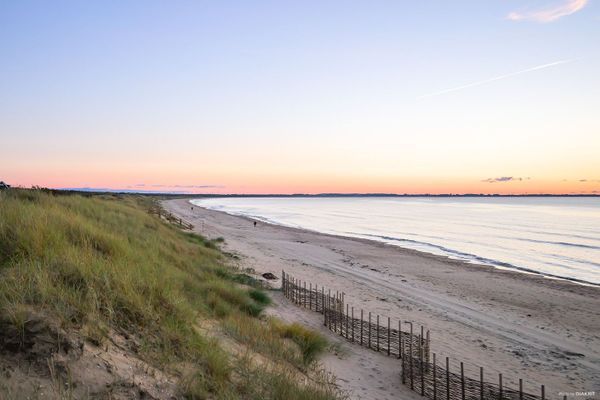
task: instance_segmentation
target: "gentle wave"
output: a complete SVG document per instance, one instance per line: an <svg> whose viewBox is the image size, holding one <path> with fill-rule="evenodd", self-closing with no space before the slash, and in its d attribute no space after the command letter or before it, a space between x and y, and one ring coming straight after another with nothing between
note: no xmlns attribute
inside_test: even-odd
<svg viewBox="0 0 600 400"><path fill-rule="evenodd" d="M364 235L364 236L392 241L410 243L419 245L443 251L443 254L451 258L473 263L518 270L524 272L569 280L582 283L591 283L579 279L564 277L547 273L543 274L538 271L528 268L515 265L498 260L479 256L469 253L465 253L431 243L407 239L386 236L370 235ZM600 263L590 262L590 264L600 268ZM554 265L563 267L565 264L551 263ZM361 235L349 232L347 232L353 236L359 236ZM571 260L576 261L580 262L580 260Z"/></svg>
<svg viewBox="0 0 600 400"><path fill-rule="evenodd" d="M540 243L554 245L570 246L574 247L585 248L591 249L600 250L600 246L596 246L576 243L555 241L548 241L531 239L523 238L517 238L517 240L527 241L529 242L536 243Z"/></svg>

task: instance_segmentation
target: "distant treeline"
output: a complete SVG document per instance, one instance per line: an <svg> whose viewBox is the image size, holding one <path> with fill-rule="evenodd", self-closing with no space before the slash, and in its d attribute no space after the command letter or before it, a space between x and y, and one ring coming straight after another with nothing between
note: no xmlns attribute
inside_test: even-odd
<svg viewBox="0 0 600 400"><path fill-rule="evenodd" d="M482 198L523 197L600 197L600 194L547 194L543 193L531 194L478 194L474 193L458 194L431 194L427 193L419 194L372 193L330 193L308 194L301 193L291 194L217 194L211 193L199 194L175 192L145 191L139 191L127 189L121 190L117 189L69 188L52 189L39 187L32 187L32 189L41 190L58 194L65 194L98 195L98 194L109 195L129 194L151 196L159 196L167 198L265 198L269 197L284 198L365 198L373 197L408 198L428 197L433 198L459 198L463 197L472 198L484 197Z"/></svg>

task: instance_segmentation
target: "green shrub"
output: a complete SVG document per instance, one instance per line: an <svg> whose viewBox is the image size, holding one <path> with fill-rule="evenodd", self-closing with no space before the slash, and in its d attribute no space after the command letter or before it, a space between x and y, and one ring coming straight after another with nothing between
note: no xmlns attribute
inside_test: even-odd
<svg viewBox="0 0 600 400"><path fill-rule="evenodd" d="M249 292L249 296L256 302L263 305L267 305L271 304L271 300L267 294L263 291L258 289L251 289Z"/></svg>
<svg viewBox="0 0 600 400"><path fill-rule="evenodd" d="M291 339L300 347L305 365L309 364L315 360L317 355L324 351L327 347L327 340L316 332L309 329L298 323L293 323L289 325L285 324L275 324L276 328L282 337Z"/></svg>

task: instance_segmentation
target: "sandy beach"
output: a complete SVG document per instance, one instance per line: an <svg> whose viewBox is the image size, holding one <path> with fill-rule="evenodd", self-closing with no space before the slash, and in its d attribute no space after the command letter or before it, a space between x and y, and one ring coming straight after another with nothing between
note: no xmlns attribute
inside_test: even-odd
<svg viewBox="0 0 600 400"><path fill-rule="evenodd" d="M480 265L471 264L366 240L341 237L261 223L255 228L251 220L193 206L185 199L164 201L163 207L195 226L194 230L210 238L224 237L224 250L236 254L241 268L252 268L258 273L271 272L279 276L282 269L298 278L344 292L347 304L396 319L409 320L423 325L431 331L431 348L438 358L451 357L453 367L462 361L468 374L478 378L478 366L484 367L487 380L494 382L502 372L504 384L518 387L518 379L523 378L525 391L539 393L539 384L546 384L546 398L557 398L560 392L599 390L600 386L600 288ZM285 320L302 322L322 330L330 340L338 340L342 349L341 354L328 356L323 360L324 365L337 376L341 387L350 391L354 398L376 399L397 398L400 390L406 398L413 395L399 384L399 363L395 360L346 343L324 329L319 315L290 305L280 294L275 294L276 304L272 312Z"/></svg>

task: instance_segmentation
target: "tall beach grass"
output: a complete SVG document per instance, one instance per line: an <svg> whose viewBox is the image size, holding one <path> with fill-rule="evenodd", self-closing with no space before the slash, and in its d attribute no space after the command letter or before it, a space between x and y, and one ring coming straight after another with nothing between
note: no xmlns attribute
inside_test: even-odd
<svg viewBox="0 0 600 400"><path fill-rule="evenodd" d="M216 319L229 327L233 321L250 321L247 326L260 326L263 331L272 333L271 351L263 351L273 357L306 366L321 349L308 350L299 337L307 335L294 333L298 328L263 321L258 318L271 300L263 291L240 284L235 272L230 269L216 243L191 233L185 233L147 212L153 200L142 196L98 195L94 196L62 195L48 191L11 189L0 193L0 323L23 328L30 312L40 313L59 323L65 330L76 333L93 344L100 345L114 332L138 339L140 356L158 367L177 373L175 366L183 362L195 366L182 380L182 392L189 398L240 398L245 396L232 378L232 372L238 364L216 339L204 337L193 328L198 319ZM287 384L297 393L320 391L330 400L336 397L325 388L304 387L285 375L275 377L248 366L247 371L255 371L256 379L276 379L278 390ZM256 383L252 397L274 398L268 391L276 387ZM289 348L286 338L291 338L295 348ZM278 351L290 352L288 356L278 355Z"/></svg>

